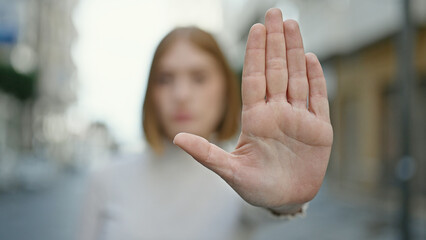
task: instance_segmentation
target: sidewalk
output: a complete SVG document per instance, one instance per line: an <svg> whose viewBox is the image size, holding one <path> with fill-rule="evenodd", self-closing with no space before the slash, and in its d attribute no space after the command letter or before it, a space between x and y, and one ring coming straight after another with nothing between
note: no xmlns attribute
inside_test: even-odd
<svg viewBox="0 0 426 240"><path fill-rule="evenodd" d="M54 184L55 185L45 189L32 192L30 191L10 193L0 193L0 240L74 240L74 236L80 200L84 192L83 185L84 178L82 174L67 173L60 176Z"/></svg>

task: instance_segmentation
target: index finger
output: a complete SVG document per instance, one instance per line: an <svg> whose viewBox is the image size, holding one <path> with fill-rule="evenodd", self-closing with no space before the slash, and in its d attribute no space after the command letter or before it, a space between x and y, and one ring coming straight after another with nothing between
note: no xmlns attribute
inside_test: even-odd
<svg viewBox="0 0 426 240"><path fill-rule="evenodd" d="M254 24L250 30L248 38L246 47L246 51L243 69L242 84L242 96L243 108L253 104L261 101L265 102L266 87L265 68L265 64L266 30L264 25L260 24Z"/></svg>

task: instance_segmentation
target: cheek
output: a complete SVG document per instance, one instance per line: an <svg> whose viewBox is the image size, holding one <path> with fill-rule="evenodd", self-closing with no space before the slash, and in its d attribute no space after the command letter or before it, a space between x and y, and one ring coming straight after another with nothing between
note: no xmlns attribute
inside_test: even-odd
<svg viewBox="0 0 426 240"><path fill-rule="evenodd" d="M160 120L164 118L164 117L167 113L169 108L167 102L168 102L167 97L168 95L164 89L159 88L155 88L153 92L153 99L156 112Z"/></svg>
<svg viewBox="0 0 426 240"><path fill-rule="evenodd" d="M208 117L210 124L216 125L222 118L225 106L225 91L224 80L219 79L212 84L208 85L205 90L203 96L202 94L204 105L203 103L202 109L204 110L206 118Z"/></svg>

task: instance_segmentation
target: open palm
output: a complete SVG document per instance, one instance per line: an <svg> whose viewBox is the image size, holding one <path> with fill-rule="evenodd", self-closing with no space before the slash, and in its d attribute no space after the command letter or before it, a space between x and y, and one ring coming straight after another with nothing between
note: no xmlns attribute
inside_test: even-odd
<svg viewBox="0 0 426 240"><path fill-rule="evenodd" d="M282 21L281 10L271 9L266 13L265 26L257 23L250 29L247 45L243 72L242 89L243 108L242 113L242 131L236 148L232 153L228 153L204 139L191 134L181 133L176 136L174 142L201 163L218 174L244 199L253 205L275 209L281 209L287 206L297 206L311 200L317 193L322 183L328 163L332 142L332 129L330 121L325 79L319 62L314 54L305 54L298 24L292 20Z"/></svg>

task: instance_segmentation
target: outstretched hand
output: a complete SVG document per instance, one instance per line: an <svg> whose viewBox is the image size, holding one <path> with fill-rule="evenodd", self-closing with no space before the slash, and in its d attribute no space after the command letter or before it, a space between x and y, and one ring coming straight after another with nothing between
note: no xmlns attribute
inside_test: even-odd
<svg viewBox="0 0 426 240"><path fill-rule="evenodd" d="M325 78L320 64L316 56L310 53L305 54L301 35L297 22L293 20L283 21L281 11L277 9L271 9L266 12L265 25L259 24L253 25L248 36L242 81L242 131L236 148L232 153L228 153L201 137L186 133L177 134L173 142L186 151L202 164L219 175L244 199L252 205L279 210L293 205L297 210L300 205L313 199L321 186L329 160L333 135L330 120Z"/></svg>

